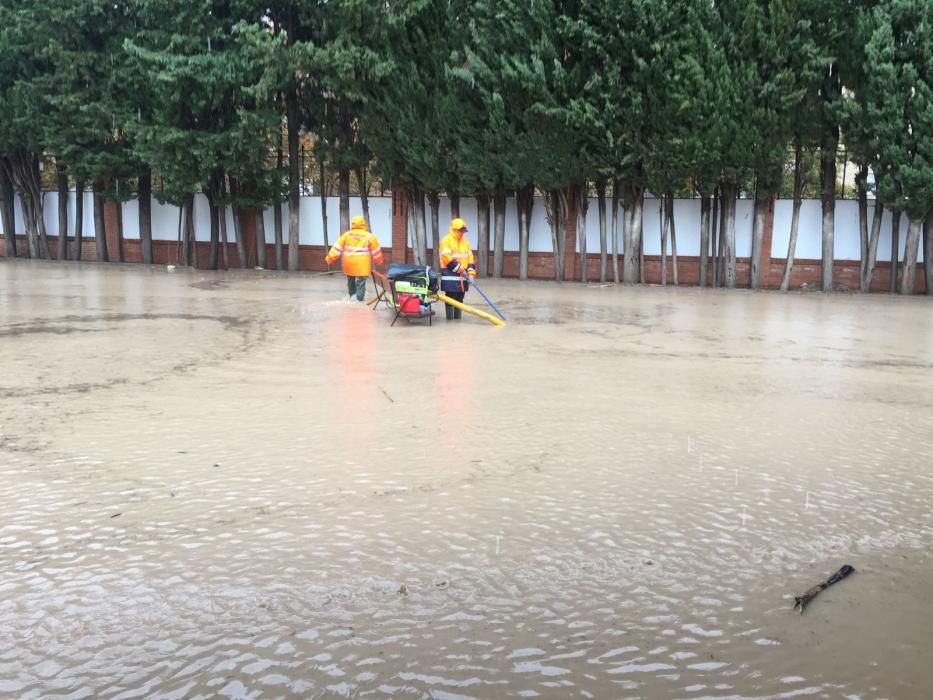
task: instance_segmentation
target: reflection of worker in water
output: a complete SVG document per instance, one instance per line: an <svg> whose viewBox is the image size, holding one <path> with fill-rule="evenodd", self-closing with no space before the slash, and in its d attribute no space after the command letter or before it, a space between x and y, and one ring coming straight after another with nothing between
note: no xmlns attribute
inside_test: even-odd
<svg viewBox="0 0 933 700"><path fill-rule="evenodd" d="M379 266L383 261L383 256L379 242L373 234L368 231L365 219L361 216L354 216L351 221L351 229L340 236L325 257L325 261L329 266L342 256L342 268L347 277L349 295L351 300L355 295L358 301L364 301L367 278L371 275L372 262Z"/></svg>
<svg viewBox="0 0 933 700"><path fill-rule="evenodd" d="M468 240L465 235L468 231L465 221L459 218L454 218L451 223L449 232L443 239L440 244L441 290L452 299L462 302L466 292L469 288L469 278L476 276L476 271L473 254ZM446 319L461 319L462 313L461 309L445 304Z"/></svg>

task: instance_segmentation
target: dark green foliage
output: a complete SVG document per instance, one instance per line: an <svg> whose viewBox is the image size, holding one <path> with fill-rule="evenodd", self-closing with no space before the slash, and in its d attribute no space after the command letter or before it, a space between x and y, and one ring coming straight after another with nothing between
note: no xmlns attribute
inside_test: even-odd
<svg viewBox="0 0 933 700"><path fill-rule="evenodd" d="M164 0L158 3L146 2L139 3L139 31L124 43L131 64L149 77L144 92L147 112L127 125L134 138L134 153L160 173L164 186L159 196L179 204L190 194L204 190L216 189L224 174L243 182L263 182L271 167L271 144L280 124L279 112L263 91L264 55L257 47L251 24L238 24L245 18L236 13L238 3L222 3L205 0ZM212 194L223 197L223 189Z"/></svg>
<svg viewBox="0 0 933 700"><path fill-rule="evenodd" d="M287 103L319 159L338 172L345 188L351 172L373 171L384 186L495 197L533 185L549 194L548 212L558 218L593 183L624 183L631 205L645 188L666 196L696 190L708 196L721 183L761 198L787 191L789 155L796 145L821 157L823 205L834 188L835 148L841 138L857 165L872 167L880 201L919 220L933 205L931 2L888 0L401 0L381 4L363 0L113 0L50 0L28 3L0 0L0 159L21 194L41 184L39 161L62 167L71 179L93 182L110 197L130 197L137 176L152 169L156 195L178 204L205 190L217 204L261 207L283 198L286 178L275 158ZM824 218L824 251L831 242L832 221ZM32 196L31 212L41 208L41 197ZM290 163L293 189L298 168Z"/></svg>
<svg viewBox="0 0 933 700"><path fill-rule="evenodd" d="M903 0L889 0L881 3L870 13L869 26L862 29L869 34L865 49L865 77L863 89L855 94L853 102L860 125L866 125L860 131L875 173L879 198L895 210L904 211L913 219L922 219L933 206L933 4Z"/></svg>

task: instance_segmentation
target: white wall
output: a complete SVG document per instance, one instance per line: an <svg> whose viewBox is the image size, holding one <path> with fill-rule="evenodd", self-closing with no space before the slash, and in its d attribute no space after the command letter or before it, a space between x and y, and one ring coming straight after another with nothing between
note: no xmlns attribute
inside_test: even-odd
<svg viewBox="0 0 933 700"><path fill-rule="evenodd" d="M841 200L836 203L834 253L835 260L859 260L858 206L855 200ZM679 255L694 256L699 254L700 201L696 199L675 200L675 218ZM821 204L819 200L804 200L801 209L796 259L819 259L821 255ZM301 245L324 245L320 197L301 197L299 220L299 239ZM153 198L152 207L153 239L170 241L177 240L179 208L171 205L163 205ZM786 256L792 210L792 200L776 201L771 256L781 258ZM738 257L749 257L751 248L753 201L742 199L736 203L736 251ZM384 246L391 245L391 197L370 197L369 202L372 228ZM532 216L529 249L533 252L551 252L551 240L543 200L536 198ZM646 198L644 209L644 246L646 255L660 255L659 200ZM210 241L210 225L207 201L202 194L195 197L195 228L197 241ZM587 216L587 252L599 253L598 205L595 198L590 200ZM505 244L506 251L518 251L518 230L515 199L507 200ZM138 239L138 202L131 200L123 204L124 234L127 239ZM49 235L58 235L57 192L48 192L44 200L44 218ZM327 198L328 242L332 243L339 234L339 198ZM884 212L877 260L890 261L891 215ZM468 222L475 245L477 207L475 198L461 198L461 216ZM90 191L84 194L84 233L93 237L93 199ZM440 202L441 236L445 234L451 217L449 200L443 197ZM274 212L270 209L264 213L266 240L271 245L274 241ZM898 259L903 260L906 233L907 217L902 215ZM23 233L23 217L18 197L14 207L16 231ZM69 194L69 231L74 231L75 192ZM352 196L350 203L350 216L362 214L361 199ZM282 204L283 238L287 243L288 229L288 206ZM234 241L232 210L227 210L228 241ZM611 212L607 211L607 242L611 247ZM869 202L869 219L873 215L874 204ZM922 244L918 260L923 261Z"/></svg>
<svg viewBox="0 0 933 700"><path fill-rule="evenodd" d="M836 202L835 215L834 259L859 261L860 257L860 247L858 223L858 203L852 200L842 200ZM821 204L820 200L804 200L801 207L797 247L795 257L802 259L820 259L822 240L821 235L822 221ZM784 258L787 252L793 205L792 200L777 200L775 208L772 248L772 257ZM879 241L877 259L881 261L891 261L891 211L885 211L882 217L882 225ZM903 260L908 219L903 213L900 218L900 230L898 260ZM870 201L868 205L869 227L874 215L874 202ZM923 246L921 242L918 259L923 262Z"/></svg>
<svg viewBox="0 0 933 700"><path fill-rule="evenodd" d="M58 192L49 192L44 194L43 207L43 217L48 235L58 236ZM93 194L85 191L83 199L84 206L83 217L83 230L85 235L93 236ZM24 230L24 223L22 209L18 195L14 202L14 227L17 232L22 234ZM75 211L76 193L72 191L69 195L68 204L68 226L73 235L75 224ZM2 221L0 219L0 233L4 233Z"/></svg>

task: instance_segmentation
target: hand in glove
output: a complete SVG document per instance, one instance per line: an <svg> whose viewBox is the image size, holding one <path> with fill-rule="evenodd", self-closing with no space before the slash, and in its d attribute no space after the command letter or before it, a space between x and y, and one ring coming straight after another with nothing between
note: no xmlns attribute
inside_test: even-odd
<svg viewBox="0 0 933 700"><path fill-rule="evenodd" d="M471 264L467 266L466 270L466 274L470 277L475 277L476 275L476 268L474 264Z"/></svg>

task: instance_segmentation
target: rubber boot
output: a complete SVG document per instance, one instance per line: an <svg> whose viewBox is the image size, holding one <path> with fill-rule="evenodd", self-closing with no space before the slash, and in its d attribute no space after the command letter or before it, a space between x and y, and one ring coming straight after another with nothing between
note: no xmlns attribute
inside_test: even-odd
<svg viewBox="0 0 933 700"><path fill-rule="evenodd" d="M455 309L453 306L445 304L445 310L446 320L453 320L455 317L454 312L455 314Z"/></svg>
<svg viewBox="0 0 933 700"><path fill-rule="evenodd" d="M462 317L462 309L454 307L454 318L459 321Z"/></svg>

